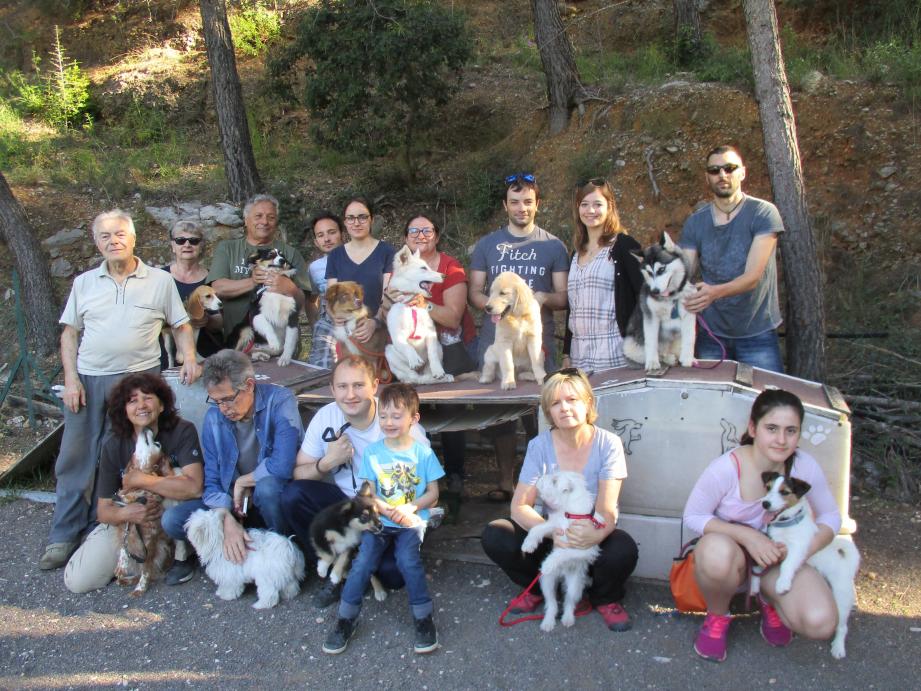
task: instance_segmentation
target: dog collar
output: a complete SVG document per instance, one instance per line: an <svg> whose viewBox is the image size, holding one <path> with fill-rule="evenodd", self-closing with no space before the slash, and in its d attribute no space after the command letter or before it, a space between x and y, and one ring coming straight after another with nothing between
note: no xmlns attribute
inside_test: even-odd
<svg viewBox="0 0 921 691"><path fill-rule="evenodd" d="M791 517L777 518L771 521L771 525L779 527L787 527L795 525L799 523L804 519L806 512L804 511L800 511Z"/></svg>
<svg viewBox="0 0 921 691"><path fill-rule="evenodd" d="M606 524L603 522L598 520L594 515L590 514L575 514L567 512L566 511L565 516L568 519L579 519L590 520L595 528L600 530L605 528Z"/></svg>

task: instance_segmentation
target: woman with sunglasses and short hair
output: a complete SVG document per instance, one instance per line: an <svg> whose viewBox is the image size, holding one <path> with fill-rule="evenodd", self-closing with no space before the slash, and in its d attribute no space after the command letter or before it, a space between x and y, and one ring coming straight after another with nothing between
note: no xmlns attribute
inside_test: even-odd
<svg viewBox="0 0 921 691"><path fill-rule="evenodd" d="M201 263L206 244L202 226L195 221L182 220L176 222L169 231L170 247L173 258L170 263L160 268L170 273L174 280L181 299L185 302L195 289L205 284L208 271ZM223 348L222 314L205 314L201 320L189 320L193 327L201 329L197 344L197 352L205 358ZM161 369L167 369L166 354L161 347Z"/></svg>
<svg viewBox="0 0 921 691"><path fill-rule="evenodd" d="M568 278L568 294L567 329L564 341L564 364L594 372L624 365L623 340L628 322L636 306L642 282L638 261L629 253L642 251L639 243L628 234L621 224L612 187L604 178L595 178L576 185L573 198L574 246Z"/></svg>
<svg viewBox="0 0 921 691"><path fill-rule="evenodd" d="M435 324L443 350L443 365L448 374L457 375L476 370L477 337L475 323L467 307L467 277L464 267L457 259L438 250L441 231L436 222L425 213L415 213L406 220L403 235L406 246L413 251L417 251L430 268L444 276L444 283L432 284L431 297L427 298L421 294L407 295L389 291L383 296L384 312L397 300L405 300L421 309L427 309ZM447 481L447 492L462 494L466 437L464 431L442 433L442 443Z"/></svg>
<svg viewBox="0 0 921 691"><path fill-rule="evenodd" d="M631 627L631 619L620 603L625 595L625 583L634 570L638 559L638 548L632 537L617 526L618 500L622 482L628 476L623 444L618 436L596 425L597 412L590 382L583 371L567 368L548 377L542 388L540 406L549 428L530 441L511 504L511 518L492 521L482 534L482 546L485 552L506 574L518 588L527 588L538 573L541 563L554 546L578 549L600 546L600 554L590 568L591 585L584 591L588 601L599 612L610 631L625 631ZM536 484L539 477L561 471L577 472L584 476L588 490L595 499L594 516L573 518L566 533L543 541L534 552L524 554L521 549L528 531L546 520L546 509L540 505ZM532 613L542 605L543 600L535 583L530 592L523 592L511 601L509 611L514 614Z"/></svg>
<svg viewBox="0 0 921 691"><path fill-rule="evenodd" d="M375 318L360 321L352 336L361 343L367 342L377 328L383 328L384 324L379 315L384 287L389 283L395 249L388 243L373 237L373 209L370 201L365 197L353 196L346 203L342 217L350 239L345 244L335 248L328 254L326 274L327 288L341 281L353 281L359 283L364 291L364 303Z"/></svg>

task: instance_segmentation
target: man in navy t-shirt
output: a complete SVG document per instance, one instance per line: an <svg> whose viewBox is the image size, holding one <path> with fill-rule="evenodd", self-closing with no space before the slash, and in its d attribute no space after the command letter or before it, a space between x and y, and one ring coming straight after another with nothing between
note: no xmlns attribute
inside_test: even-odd
<svg viewBox="0 0 921 691"><path fill-rule="evenodd" d="M785 230L779 213L774 204L742 193L741 185L746 173L740 153L732 146L718 146L707 156L706 179L713 196L712 201L692 214L684 224L679 245L687 251L693 266L699 266L701 281L696 284L697 292L684 302L689 311L701 313L710 329L726 348L726 357L772 371L783 372L783 366L776 329L782 321L779 305L775 251L778 235ZM720 345L703 329L697 329L696 357L707 359L721 359Z"/></svg>

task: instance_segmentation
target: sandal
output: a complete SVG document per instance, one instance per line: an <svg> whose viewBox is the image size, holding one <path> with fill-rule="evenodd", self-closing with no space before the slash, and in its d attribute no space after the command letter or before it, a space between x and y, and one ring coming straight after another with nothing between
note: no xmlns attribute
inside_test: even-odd
<svg viewBox="0 0 921 691"><path fill-rule="evenodd" d="M511 501L512 497L512 492L501 488L496 488L491 490L487 494L487 500L496 503L507 503Z"/></svg>

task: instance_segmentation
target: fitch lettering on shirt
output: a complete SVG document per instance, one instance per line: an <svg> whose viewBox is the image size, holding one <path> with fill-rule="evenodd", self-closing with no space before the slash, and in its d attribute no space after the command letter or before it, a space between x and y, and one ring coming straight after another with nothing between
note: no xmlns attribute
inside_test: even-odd
<svg viewBox="0 0 921 691"><path fill-rule="evenodd" d="M496 245L496 250L498 254L497 262L488 268L492 279L504 272L513 272L526 281L530 287L534 289L534 278L547 276L547 266L542 264L532 264L538 260L537 250L533 246L523 249L510 243L503 242Z"/></svg>

